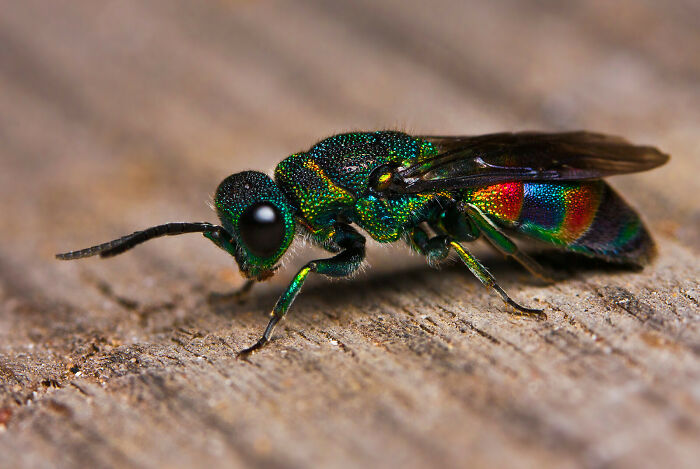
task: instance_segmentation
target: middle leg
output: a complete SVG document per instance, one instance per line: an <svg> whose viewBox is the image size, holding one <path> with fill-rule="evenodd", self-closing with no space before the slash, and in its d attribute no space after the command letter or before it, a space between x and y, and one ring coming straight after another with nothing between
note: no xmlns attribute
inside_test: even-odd
<svg viewBox="0 0 700 469"><path fill-rule="evenodd" d="M517 245L478 208L474 205L464 203L460 208L469 219L476 225L478 229L495 248L506 256L510 256L528 270L534 276L547 283L554 283L556 279L561 277L545 268L531 257L519 249Z"/></svg>

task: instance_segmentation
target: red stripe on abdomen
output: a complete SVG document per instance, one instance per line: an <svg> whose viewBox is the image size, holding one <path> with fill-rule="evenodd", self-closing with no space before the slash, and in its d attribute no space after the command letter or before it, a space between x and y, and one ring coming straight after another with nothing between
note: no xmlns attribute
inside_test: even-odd
<svg viewBox="0 0 700 469"><path fill-rule="evenodd" d="M523 200L523 182L510 182L488 186L471 191L467 198L470 202L478 207L486 213L506 222L514 222L518 220L521 212Z"/></svg>

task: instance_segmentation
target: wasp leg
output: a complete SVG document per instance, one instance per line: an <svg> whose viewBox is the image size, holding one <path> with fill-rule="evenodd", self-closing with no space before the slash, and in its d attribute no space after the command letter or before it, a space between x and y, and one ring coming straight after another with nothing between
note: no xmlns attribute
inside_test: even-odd
<svg viewBox="0 0 700 469"><path fill-rule="evenodd" d="M299 271L273 308L270 321L260 339L252 346L240 352L238 357L245 357L264 346L268 342L277 323L283 318L301 289L308 275L313 272L332 277L348 277L356 271L365 259L365 238L348 225L339 223L335 225L335 232L330 241L332 245L343 250L332 258L314 260L309 262Z"/></svg>
<svg viewBox="0 0 700 469"><path fill-rule="evenodd" d="M505 255L513 258L530 272L534 276L547 283L553 283L561 277L545 268L525 253L519 250L516 244L499 228L477 207L472 204L464 204L463 209L479 229L495 248Z"/></svg>
<svg viewBox="0 0 700 469"><path fill-rule="evenodd" d="M234 300L237 302L242 303L250 292L257 280L255 279L248 279L243 286L238 289L228 293L219 293L213 292L209 294L208 300L210 303L220 301ZM235 257L237 248L236 246L228 236L218 231L214 231L205 233L204 236L209 239L218 247Z"/></svg>
<svg viewBox="0 0 700 469"><path fill-rule="evenodd" d="M482 284L495 290L504 301L515 309L515 314L527 316L534 316L542 319L546 319L546 315L541 310L523 307L510 298L505 292L497 283L495 279L479 261L458 242L447 236L441 235L429 238L427 233L421 227L415 227L410 235L410 241L413 248L428 258L428 262L432 266L439 261L447 257L451 247L455 249L460 258L475 276L480 280ZM476 239L478 235L470 239Z"/></svg>
<svg viewBox="0 0 700 469"><path fill-rule="evenodd" d="M422 255L426 256L428 264L432 267L436 267L439 262L447 257L450 251L449 240L448 236L439 236L429 237L428 233L423 229L419 227L414 227L409 236L409 243L412 248Z"/></svg>
<svg viewBox="0 0 700 469"><path fill-rule="evenodd" d="M494 277L488 271L475 257L456 241L450 241L450 245L454 248L460 258L469 269L481 282L485 286L493 289L503 300L507 304L514 308L515 312L512 314L527 316L531 316L540 319L547 319L546 315L542 310L523 307L510 298L502 288L497 283Z"/></svg>

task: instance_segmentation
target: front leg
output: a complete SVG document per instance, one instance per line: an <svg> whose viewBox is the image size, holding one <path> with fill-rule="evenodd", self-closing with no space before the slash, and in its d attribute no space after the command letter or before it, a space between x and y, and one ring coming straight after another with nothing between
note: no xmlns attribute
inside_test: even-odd
<svg viewBox="0 0 700 469"><path fill-rule="evenodd" d="M331 258L310 261L299 271L275 305L272 311L270 320L261 338L252 346L240 352L238 357L244 357L264 346L269 340L277 323L283 318L301 289L309 273L314 272L332 277L348 277L356 271L365 259L365 238L347 224L337 223L335 227L335 231L330 239L331 243L343 250Z"/></svg>
<svg viewBox="0 0 700 469"><path fill-rule="evenodd" d="M208 302L211 303L219 301L235 300L236 302L241 303L245 300L255 284L259 280L255 279L247 279L243 286L233 292L221 293L211 292L208 298ZM237 252L237 247L227 233L219 231L210 232L204 233L204 236L209 239L218 247L236 258Z"/></svg>

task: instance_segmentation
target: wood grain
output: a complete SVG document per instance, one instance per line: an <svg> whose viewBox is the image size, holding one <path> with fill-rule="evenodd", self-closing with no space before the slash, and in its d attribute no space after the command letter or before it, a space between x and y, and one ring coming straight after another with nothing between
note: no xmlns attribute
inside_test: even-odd
<svg viewBox="0 0 700 469"><path fill-rule="evenodd" d="M700 207L698 202L700 163L700 8L696 1L400 1L124 1L116 2L7 0L0 7L0 467L455 467L696 467L700 452ZM311 280L270 346L246 362L235 359L235 352L255 341L294 268L319 252L300 246L283 273L257 289L248 303L208 302L209 294L241 285L234 262L196 236L161 240L109 261L57 262L52 254L94 244L140 228L169 221L216 221L206 203L221 178L245 168L269 169L283 157L339 130L397 128L423 133L464 134L527 129L588 129L623 135L636 142L656 145L672 155L672 163L651 173L613 178L612 183L643 215L659 243L659 259L641 273L558 257L542 257L569 277L553 286L538 285L519 268L480 246L477 252L515 299L547 309L547 322L520 320L504 313L502 305L456 264L434 272L404 249L370 245L370 268L351 281Z"/></svg>

